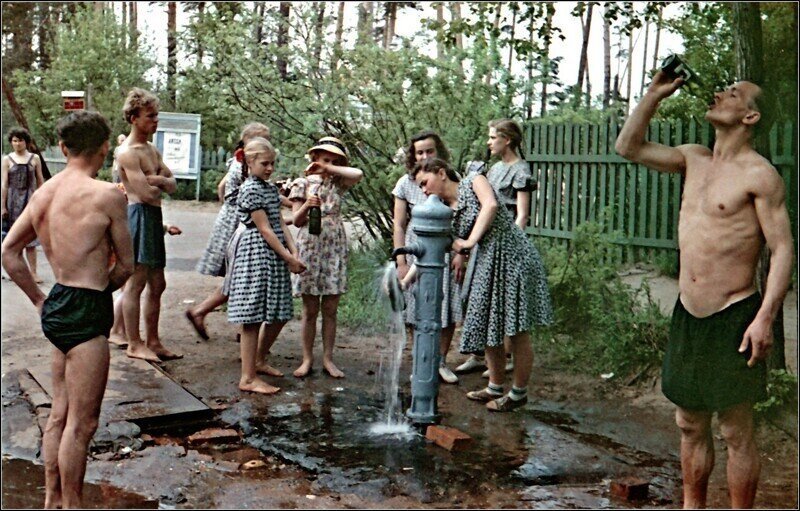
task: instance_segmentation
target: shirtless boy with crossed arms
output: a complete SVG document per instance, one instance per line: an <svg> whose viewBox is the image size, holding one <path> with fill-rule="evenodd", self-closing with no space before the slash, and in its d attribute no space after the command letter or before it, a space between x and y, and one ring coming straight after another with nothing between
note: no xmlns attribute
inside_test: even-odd
<svg viewBox="0 0 800 511"><path fill-rule="evenodd" d="M165 348L162 344L158 332L161 296L166 286L164 271L166 261L161 204L161 192L171 194L177 190L176 180L163 162L160 153L149 140L156 131L158 124L159 100L154 94L139 88L133 88L128 94L123 107L123 114L127 122L131 124L131 133L117 149L116 157L120 177L128 196L128 222L133 241L135 268L123 292L123 315L128 341L127 356L155 362L183 357ZM146 285L147 289L144 302L145 341L141 340L139 328L140 301Z"/></svg>

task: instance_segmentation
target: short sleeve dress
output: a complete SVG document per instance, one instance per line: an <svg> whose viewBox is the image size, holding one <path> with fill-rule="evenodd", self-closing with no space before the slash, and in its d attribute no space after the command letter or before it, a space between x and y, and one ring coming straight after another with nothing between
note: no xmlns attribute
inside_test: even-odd
<svg viewBox="0 0 800 511"><path fill-rule="evenodd" d="M460 297L461 287L455 280L450 267L451 256L448 251L445 255L445 265L443 279L443 297L441 321L443 328L451 326L460 322L462 318L462 310ZM417 240L417 235L413 232L412 225L413 218L411 208L425 201L427 197L416 183L411 180L408 174L404 174L397 182L392 192L395 197L406 201L409 206L408 217L409 219L405 234L405 245L407 246ZM414 292L415 283L403 292L406 303L406 324L416 324L416 312ZM412 255L406 255L406 260L409 266L413 265L416 258Z"/></svg>
<svg viewBox="0 0 800 511"><path fill-rule="evenodd" d="M19 163L12 158L13 153L6 156L9 160L7 195L6 207L8 211L8 226L9 230L13 224L19 217L36 189L36 176L33 161L35 154L32 154L26 163ZM40 245L38 238L26 246L28 247L35 247Z"/></svg>
<svg viewBox="0 0 800 511"><path fill-rule="evenodd" d="M239 219L246 227L240 238L232 262L228 307L228 319L230 323L242 324L287 322L293 315L290 273L286 262L271 249L253 221L251 213L257 210L265 210L271 228L284 246L286 245L285 236L281 226L279 191L276 186L252 175L243 184L239 190L237 202Z"/></svg>
<svg viewBox="0 0 800 511"><path fill-rule="evenodd" d="M307 224L299 228L296 241L299 258L308 267L305 273L292 275L292 289L295 296L306 294L316 296L344 294L347 290L347 275L348 247L345 229L341 214L342 199L346 189L340 183L340 179L328 177L321 179L317 176L311 176L294 180L290 186L289 200L305 201L311 195L318 195L321 200L322 227L319 235L309 234Z"/></svg>
<svg viewBox="0 0 800 511"><path fill-rule="evenodd" d="M477 249L473 251L471 257L476 257L474 273L468 287L460 347L461 353L482 353L486 347L502 346L504 337L528 331L535 325L547 325L552 323L553 313L545 270L538 252L520 228L516 227L510 214L505 208L497 208L497 213L491 225L480 241ZM458 202L453 221L454 235L466 240L475 224L481 205L472 187L473 180L481 174L473 173L464 178L458 186Z"/></svg>
<svg viewBox="0 0 800 511"><path fill-rule="evenodd" d="M517 196L517 191L528 191L528 183L531 176L529 165L525 160L519 160L514 163L508 165L501 161L494 164L485 175L495 191L498 202L508 210L513 211L512 216L516 216Z"/></svg>
<svg viewBox="0 0 800 511"><path fill-rule="evenodd" d="M224 202L217 216L205 250L196 267L196 271L204 275L219 276L226 276L226 248L239 222L237 210L237 203L239 188L242 183L242 165L236 158L230 158L227 163L227 180L225 186Z"/></svg>

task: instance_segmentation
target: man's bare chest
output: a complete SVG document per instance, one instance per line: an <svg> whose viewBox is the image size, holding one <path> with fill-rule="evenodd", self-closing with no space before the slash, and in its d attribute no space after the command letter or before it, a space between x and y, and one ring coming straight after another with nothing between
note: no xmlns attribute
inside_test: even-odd
<svg viewBox="0 0 800 511"><path fill-rule="evenodd" d="M754 210L754 200L748 185L743 179L730 176L723 173L706 173L687 177L684 187L682 210L691 212L709 218L729 218L744 214L751 214Z"/></svg>

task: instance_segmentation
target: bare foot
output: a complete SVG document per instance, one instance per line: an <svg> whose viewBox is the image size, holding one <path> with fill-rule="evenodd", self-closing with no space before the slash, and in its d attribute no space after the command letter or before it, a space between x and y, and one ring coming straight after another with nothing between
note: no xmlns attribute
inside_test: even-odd
<svg viewBox="0 0 800 511"><path fill-rule="evenodd" d="M340 370L336 366L332 361L323 361L323 370L330 376L334 378L344 378L345 374Z"/></svg>
<svg viewBox="0 0 800 511"><path fill-rule="evenodd" d="M43 279L36 274L34 272L33 277L36 283L43 283Z"/></svg>
<svg viewBox="0 0 800 511"><path fill-rule="evenodd" d="M300 366L293 372L293 375L298 378L302 378L308 375L311 370L312 366L312 362L304 360Z"/></svg>
<svg viewBox="0 0 800 511"><path fill-rule="evenodd" d="M144 344L134 345L129 343L126 351L126 355L131 358L137 358L142 359L153 362L159 362L160 360L157 354L145 345Z"/></svg>
<svg viewBox="0 0 800 511"><path fill-rule="evenodd" d="M265 394L273 394L278 392L281 388L270 385L259 378L255 378L249 382L242 379L239 384L239 389L243 391Z"/></svg>
<svg viewBox="0 0 800 511"><path fill-rule="evenodd" d="M162 361L179 359L183 358L183 355L172 352L168 350L162 345L159 343L153 343L148 345L148 346L158 357Z"/></svg>
<svg viewBox="0 0 800 511"><path fill-rule="evenodd" d="M56 494L50 495L46 492L44 507L44 509L60 509L62 506L62 500L60 492Z"/></svg>
<svg viewBox="0 0 800 511"><path fill-rule="evenodd" d="M116 332L111 332L108 338L108 341L113 344L120 348L127 348L128 344L127 340L124 334L114 333Z"/></svg>
<svg viewBox="0 0 800 511"><path fill-rule="evenodd" d="M277 377L281 377L285 375L282 372L266 363L256 364L256 373L266 374L270 376Z"/></svg>

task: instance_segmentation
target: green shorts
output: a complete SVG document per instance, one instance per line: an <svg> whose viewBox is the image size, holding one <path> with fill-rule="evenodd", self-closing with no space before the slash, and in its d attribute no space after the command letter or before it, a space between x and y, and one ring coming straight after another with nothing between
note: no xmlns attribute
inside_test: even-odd
<svg viewBox="0 0 800 511"><path fill-rule="evenodd" d="M720 411L743 402L755 403L766 399L766 365L763 359L751 368L746 365L752 353L750 346L743 354L738 351L745 332L755 317L761 305L761 295L756 293L704 318L695 318L685 308L678 297L671 320L670 332L662 368L662 391L667 398L681 408L697 411Z"/></svg>
<svg viewBox="0 0 800 511"><path fill-rule="evenodd" d="M134 260L135 264L141 264L156 268L165 268L166 262L162 208L142 203L128 204L128 223L133 242Z"/></svg>
<svg viewBox="0 0 800 511"><path fill-rule="evenodd" d="M114 321L114 317L112 293L108 288L104 291L66 286L56 283L51 290L42 307L41 321L42 329L45 335L52 344L66 355L69 350L82 343L100 336L108 337Z"/></svg>

